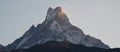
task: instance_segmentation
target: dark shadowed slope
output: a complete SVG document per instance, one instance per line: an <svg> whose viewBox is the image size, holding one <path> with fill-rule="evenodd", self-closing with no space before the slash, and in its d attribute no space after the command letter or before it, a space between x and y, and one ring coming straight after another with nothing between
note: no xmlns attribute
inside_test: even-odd
<svg viewBox="0 0 120 52"><path fill-rule="evenodd" d="M54 41L51 41L47 42L43 44L38 44L30 48L26 49L19 49L11 51L12 52L120 52L120 49L117 48L113 49L106 49L94 47L87 47L83 45L77 44L73 44L67 41L58 42Z"/></svg>

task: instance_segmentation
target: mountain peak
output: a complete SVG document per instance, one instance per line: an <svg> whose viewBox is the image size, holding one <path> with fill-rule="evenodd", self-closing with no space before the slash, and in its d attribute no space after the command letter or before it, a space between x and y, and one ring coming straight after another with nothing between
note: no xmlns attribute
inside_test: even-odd
<svg viewBox="0 0 120 52"><path fill-rule="evenodd" d="M46 24L52 20L55 20L63 23L68 22L69 22L69 19L68 18L61 7L56 7L54 10L52 7L48 7L50 8L48 9L46 18L44 22Z"/></svg>
<svg viewBox="0 0 120 52"><path fill-rule="evenodd" d="M61 10L63 9L59 6L59 7L54 8L57 10Z"/></svg>
<svg viewBox="0 0 120 52"><path fill-rule="evenodd" d="M57 12L59 17L60 16L64 16L65 14L62 8L60 7L56 7L55 9Z"/></svg>
<svg viewBox="0 0 120 52"><path fill-rule="evenodd" d="M47 14L53 13L52 12L54 9L51 7L50 6L47 12Z"/></svg>
<svg viewBox="0 0 120 52"><path fill-rule="evenodd" d="M51 7L50 6L47 12L47 15L45 20L42 24L38 24L36 28L34 25L32 26L31 27L27 32L25 32L23 36L16 40L11 44L6 47L9 48L15 49L22 48L28 48L36 44L40 44L50 41L59 41L57 42L62 41L66 41L64 40L71 42L69 43L78 44L84 45L90 47L95 47L104 48L108 49L109 47L109 46L105 44L101 41L100 40L90 36L85 35L83 31L77 27L72 25L69 21L69 19L66 15L61 7L57 7L54 9Z"/></svg>
<svg viewBox="0 0 120 52"><path fill-rule="evenodd" d="M54 9L51 7L50 6L47 12L48 14L54 12L64 13L62 8L61 7L57 7Z"/></svg>

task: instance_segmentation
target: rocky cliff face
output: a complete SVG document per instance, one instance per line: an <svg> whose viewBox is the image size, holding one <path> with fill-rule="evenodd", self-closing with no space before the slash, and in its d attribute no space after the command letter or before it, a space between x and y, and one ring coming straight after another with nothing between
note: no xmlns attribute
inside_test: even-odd
<svg viewBox="0 0 120 52"><path fill-rule="evenodd" d="M23 36L16 40L12 43L7 46L8 49L12 49L23 48L28 48L36 44L40 44L50 41L55 41L59 42L60 41L64 41L66 40L74 44L79 44L84 45L88 47L95 47L104 48L108 49L110 47L106 45L98 39L95 38L88 35L85 35L82 30L77 27L72 25L69 21L68 17L67 16L61 8L62 7L57 7L54 9L50 7L47 12L47 15L45 20L42 24L38 24L36 28L33 24L30 29L26 32L25 33Z"/></svg>

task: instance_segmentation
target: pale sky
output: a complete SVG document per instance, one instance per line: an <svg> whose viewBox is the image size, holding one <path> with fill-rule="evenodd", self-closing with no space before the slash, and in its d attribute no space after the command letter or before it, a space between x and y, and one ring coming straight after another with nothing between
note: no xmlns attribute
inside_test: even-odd
<svg viewBox="0 0 120 52"><path fill-rule="evenodd" d="M85 34L90 35L96 38L101 39L101 41L113 48L118 47L120 47L120 0L0 0L0 44L6 45L11 43L16 39L22 36L33 24L36 25L43 22L46 16L47 9L50 7L56 8L54 7L59 6L61 6L64 10L70 20L71 23L76 26L83 30Z"/></svg>

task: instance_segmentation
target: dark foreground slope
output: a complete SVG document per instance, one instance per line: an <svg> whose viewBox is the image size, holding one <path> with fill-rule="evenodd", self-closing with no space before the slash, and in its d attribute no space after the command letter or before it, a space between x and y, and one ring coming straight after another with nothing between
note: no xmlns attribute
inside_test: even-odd
<svg viewBox="0 0 120 52"><path fill-rule="evenodd" d="M20 49L10 51L12 52L120 52L120 49L116 48L114 49L107 49L92 47L87 47L82 45L72 44L67 41L58 42L52 41L50 41L43 44L37 45L36 45L30 48L26 49Z"/></svg>

